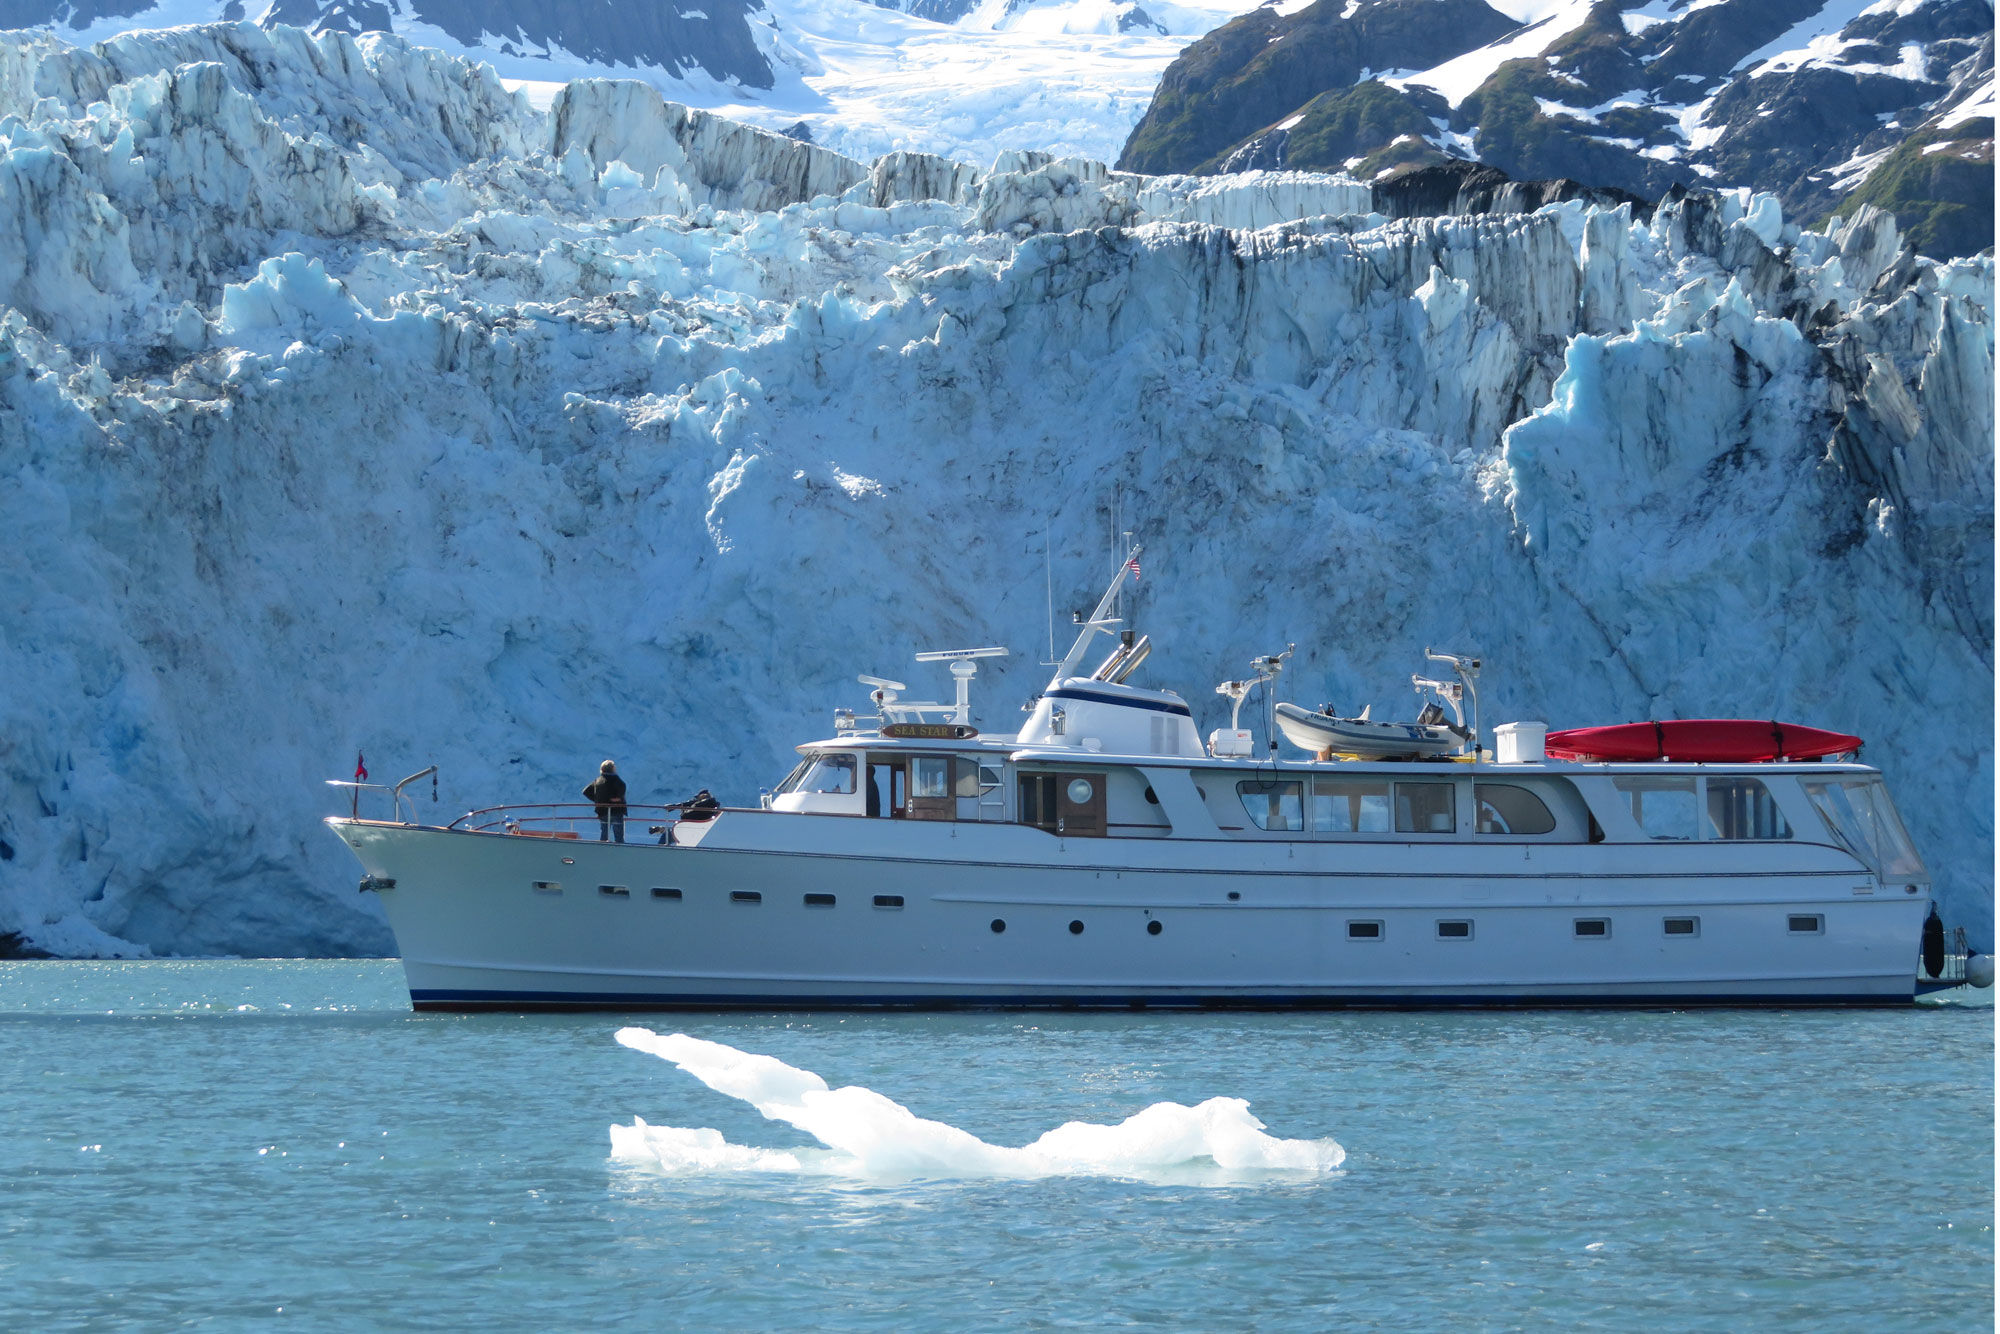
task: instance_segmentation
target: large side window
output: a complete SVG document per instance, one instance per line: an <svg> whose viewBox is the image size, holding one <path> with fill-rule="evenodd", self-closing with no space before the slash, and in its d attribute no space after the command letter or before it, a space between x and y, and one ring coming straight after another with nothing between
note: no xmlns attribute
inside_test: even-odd
<svg viewBox="0 0 2000 1334"><path fill-rule="evenodd" d="M1313 785L1312 802L1312 827L1316 833L1387 833L1391 831L1390 808L1390 784L1385 780L1316 778Z"/></svg>
<svg viewBox="0 0 2000 1334"><path fill-rule="evenodd" d="M1250 819L1258 828L1269 831L1300 831L1303 826L1302 801L1302 784L1297 781L1244 781L1237 784L1240 798Z"/></svg>
<svg viewBox="0 0 2000 1334"><path fill-rule="evenodd" d="M1698 837L1695 780L1689 777L1620 776L1614 779L1615 788L1629 804L1634 820L1649 838L1665 840L1692 840Z"/></svg>
<svg viewBox="0 0 2000 1334"><path fill-rule="evenodd" d="M1452 833L1456 830L1455 785L1451 783L1401 782L1395 784L1396 806L1396 831L1402 833Z"/></svg>
<svg viewBox="0 0 2000 1334"><path fill-rule="evenodd" d="M797 785L797 790L812 793L853 794L856 790L857 765L855 755L831 753L818 755Z"/></svg>
<svg viewBox="0 0 2000 1334"><path fill-rule="evenodd" d="M1721 839L1786 839L1792 837L1792 830L1765 784L1752 777L1710 777L1707 781L1706 811L1709 837Z"/></svg>
<svg viewBox="0 0 2000 1334"><path fill-rule="evenodd" d="M1512 784L1476 783L1477 831L1483 834L1535 835L1553 832L1557 822L1541 798L1527 788Z"/></svg>
<svg viewBox="0 0 2000 1334"><path fill-rule="evenodd" d="M1836 840L1887 879L1922 879L1928 875L1882 784L1874 779L1857 780L1809 781L1803 784L1808 797L1828 824Z"/></svg>

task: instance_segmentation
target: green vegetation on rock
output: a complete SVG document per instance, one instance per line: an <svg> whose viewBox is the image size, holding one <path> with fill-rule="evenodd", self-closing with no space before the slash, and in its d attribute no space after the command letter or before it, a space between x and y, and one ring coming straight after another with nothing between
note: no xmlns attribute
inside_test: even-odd
<svg viewBox="0 0 2000 1334"><path fill-rule="evenodd" d="M1833 213L1847 217L1865 203L1893 212L1900 230L1919 254L1943 260L1992 250L1995 224L1994 195L1993 119L1976 119L1948 129L1919 130L1882 160Z"/></svg>

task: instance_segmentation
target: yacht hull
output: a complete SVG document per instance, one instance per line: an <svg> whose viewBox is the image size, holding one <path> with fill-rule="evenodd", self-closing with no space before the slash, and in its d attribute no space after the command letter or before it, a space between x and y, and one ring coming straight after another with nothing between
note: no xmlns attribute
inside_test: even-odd
<svg viewBox="0 0 2000 1334"><path fill-rule="evenodd" d="M330 820L378 890L401 950L413 1004L420 1009L1023 1007L1403 1007L1503 1005L1908 1004L1914 996L1913 948L1929 901L1880 884L1842 850L1818 844L1661 846L1640 871L1605 845L1451 844L1065 838L1024 826L892 821L728 811L693 846L617 845L343 819ZM1823 931L1797 935L1786 924L1797 913L1821 917ZM1664 917L1694 918L1693 934L1663 935ZM1603 934L1579 936L1582 919L1604 921ZM1440 922L1468 922L1465 935L1445 935Z"/></svg>

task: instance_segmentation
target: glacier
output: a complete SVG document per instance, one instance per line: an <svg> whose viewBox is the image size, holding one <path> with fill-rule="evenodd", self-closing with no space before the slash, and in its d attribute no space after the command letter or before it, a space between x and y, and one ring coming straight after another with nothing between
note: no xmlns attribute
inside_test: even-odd
<svg viewBox="0 0 2000 1334"><path fill-rule="evenodd" d="M1004 152L986 169L906 151L865 162L672 103L640 83L578 80L540 110L482 66L402 41L236 24L128 34L85 48L29 32L0 39L0 933L13 951L83 956L387 952L393 942L342 847L318 827L361 751L378 779L440 765L436 817L506 801L567 800L609 755L644 802L708 788L747 804L871 671L913 681L915 651L1005 642L1015 653L982 673L974 707L990 730L1010 730L1049 647L1045 561L1062 609L1084 604L1109 571L1120 525L1148 547L1136 616L1158 645L1146 675L1189 694L1203 732L1227 717L1208 685L1295 641L1290 697L1399 714L1426 644L1484 656L1483 720L1578 725L1662 716L1775 716L1864 735L1932 868L1947 915L1991 948L1993 860L1993 261L1916 259L1879 212L1803 231L1764 196L1675 194L1646 216L1571 203L1526 213L1385 220L1357 183L1307 174L1148 179L1045 153Z"/></svg>

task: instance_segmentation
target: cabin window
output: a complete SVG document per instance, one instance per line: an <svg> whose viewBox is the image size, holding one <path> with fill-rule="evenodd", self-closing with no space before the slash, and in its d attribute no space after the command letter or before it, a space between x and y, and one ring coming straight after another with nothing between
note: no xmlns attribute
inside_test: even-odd
<svg viewBox="0 0 2000 1334"><path fill-rule="evenodd" d="M1301 790L1303 785L1297 781L1279 781L1265 782L1252 780L1238 783L1239 796L1252 823L1260 829L1270 831L1300 831L1303 826Z"/></svg>
<svg viewBox="0 0 2000 1334"><path fill-rule="evenodd" d="M836 895L829 893L806 893L803 897L804 905L808 907L829 908L836 906Z"/></svg>
<svg viewBox="0 0 2000 1334"><path fill-rule="evenodd" d="M1557 827L1555 819L1539 796L1528 788L1510 784L1476 783L1474 788L1477 811L1477 831L1482 834L1536 835L1550 833Z"/></svg>
<svg viewBox="0 0 2000 1334"><path fill-rule="evenodd" d="M1869 779L1803 783L1807 795L1826 822L1837 841L1887 880L1924 879L1927 874L1880 780Z"/></svg>
<svg viewBox="0 0 2000 1334"><path fill-rule="evenodd" d="M1440 920L1436 922L1436 934L1439 939L1468 940L1472 938L1473 926L1471 920Z"/></svg>
<svg viewBox="0 0 2000 1334"><path fill-rule="evenodd" d="M1616 789L1628 803L1635 822L1648 838L1664 840L1692 840L1698 837L1696 818L1695 778L1624 776L1613 779Z"/></svg>
<svg viewBox="0 0 2000 1334"><path fill-rule="evenodd" d="M1395 783L1396 803L1396 831L1400 833L1453 833L1456 827L1455 804L1455 785L1450 783L1399 783Z"/></svg>
<svg viewBox="0 0 2000 1334"><path fill-rule="evenodd" d="M730 895L731 901L736 903L761 904L761 892L755 891L732 891Z"/></svg>
<svg viewBox="0 0 2000 1334"><path fill-rule="evenodd" d="M670 887L654 887L649 891L653 899L679 901L684 897L681 889Z"/></svg>
<svg viewBox="0 0 2000 1334"><path fill-rule="evenodd" d="M1601 918L1588 918L1586 919L1575 919L1573 923L1573 935L1578 938L1607 938L1610 934L1610 920Z"/></svg>
<svg viewBox="0 0 2000 1334"><path fill-rule="evenodd" d="M558 894L562 892L562 883L557 881L536 881L531 883L535 892L540 893Z"/></svg>
<svg viewBox="0 0 2000 1334"><path fill-rule="evenodd" d="M1386 833L1391 831L1390 808L1390 786L1387 782L1362 779L1321 779L1313 781L1313 831L1323 833Z"/></svg>
<svg viewBox="0 0 2000 1334"><path fill-rule="evenodd" d="M1709 777L1706 788L1706 807L1709 837L1721 839L1787 839L1793 836L1790 826L1764 783L1751 777Z"/></svg>
<svg viewBox="0 0 2000 1334"><path fill-rule="evenodd" d="M1788 918L1788 931L1793 934L1824 934L1824 917L1818 914L1790 914Z"/></svg>
<svg viewBox="0 0 2000 1334"><path fill-rule="evenodd" d="M883 894L873 896L873 905L878 908L899 909L904 907L905 901L904 896Z"/></svg>
<svg viewBox="0 0 2000 1334"><path fill-rule="evenodd" d="M908 766L908 812L911 817L920 819L951 820L957 816L956 800L953 795L953 758L949 756L912 756Z"/></svg>
<svg viewBox="0 0 2000 1334"><path fill-rule="evenodd" d="M601 895L615 897L629 897L630 892L629 887L620 885L600 884L598 888Z"/></svg>
<svg viewBox="0 0 2000 1334"><path fill-rule="evenodd" d="M1383 935L1383 923L1378 920L1350 920L1346 923L1348 938L1352 940L1380 940Z"/></svg>
<svg viewBox="0 0 2000 1334"><path fill-rule="evenodd" d="M856 790L857 764L855 755L834 753L819 755L813 759L810 767L798 782L796 790L803 792L852 795Z"/></svg>
<svg viewBox="0 0 2000 1334"><path fill-rule="evenodd" d="M929 756L917 756L910 759L910 794L912 798L925 798L940 799L950 796L951 764L949 757Z"/></svg>
<svg viewBox="0 0 2000 1334"><path fill-rule="evenodd" d="M1693 937L1699 935L1699 918L1691 916L1663 918L1663 933L1668 936Z"/></svg>

